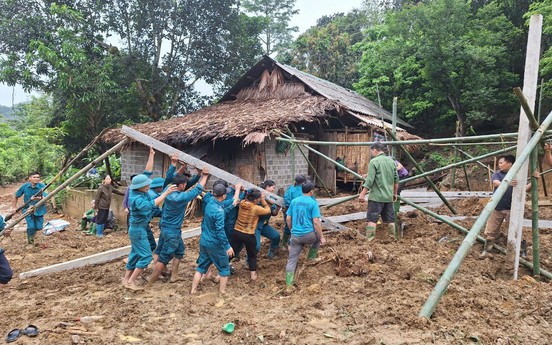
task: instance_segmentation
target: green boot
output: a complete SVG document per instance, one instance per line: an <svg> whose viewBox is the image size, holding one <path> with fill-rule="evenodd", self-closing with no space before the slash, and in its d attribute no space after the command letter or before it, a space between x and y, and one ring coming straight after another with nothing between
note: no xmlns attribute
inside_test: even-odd
<svg viewBox="0 0 552 345"><path fill-rule="evenodd" d="M371 226L367 225L366 228L366 237L368 241L372 241L375 237L376 233L376 226Z"/></svg>
<svg viewBox="0 0 552 345"><path fill-rule="evenodd" d="M85 219L81 219L81 224L80 231L85 231L86 229L87 224L87 220Z"/></svg>
<svg viewBox="0 0 552 345"><path fill-rule="evenodd" d="M87 235L96 235L96 225L95 223L91 223L90 227L88 232L84 233Z"/></svg>
<svg viewBox="0 0 552 345"><path fill-rule="evenodd" d="M307 259L310 260L315 260L317 258L318 250L317 248L310 248L309 252L308 253Z"/></svg>
<svg viewBox="0 0 552 345"><path fill-rule="evenodd" d="M290 236L290 234L288 234L284 233L282 237L281 246L283 248L287 248L289 242Z"/></svg>
<svg viewBox="0 0 552 345"><path fill-rule="evenodd" d="M288 287L292 286L294 279L294 273L292 272L286 272L286 287Z"/></svg>
<svg viewBox="0 0 552 345"><path fill-rule="evenodd" d="M27 238L28 244L34 244L34 235L27 235Z"/></svg>
<svg viewBox="0 0 552 345"><path fill-rule="evenodd" d="M391 237L396 238L396 228L394 223L389 223L388 226L388 232L389 236L393 236Z"/></svg>

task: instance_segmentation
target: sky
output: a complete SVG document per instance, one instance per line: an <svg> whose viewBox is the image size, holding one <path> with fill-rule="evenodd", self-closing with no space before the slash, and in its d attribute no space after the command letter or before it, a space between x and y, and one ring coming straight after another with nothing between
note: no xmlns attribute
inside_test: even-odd
<svg viewBox="0 0 552 345"><path fill-rule="evenodd" d="M305 31L312 26L316 24L317 19L325 15L329 15L340 12L346 13L353 9L361 6L363 0L297 0L296 7L300 12L292 18L291 25L299 28L297 35ZM10 87L0 83L0 105L8 106L29 100L31 95L24 92L22 88L18 85L14 87Z"/></svg>

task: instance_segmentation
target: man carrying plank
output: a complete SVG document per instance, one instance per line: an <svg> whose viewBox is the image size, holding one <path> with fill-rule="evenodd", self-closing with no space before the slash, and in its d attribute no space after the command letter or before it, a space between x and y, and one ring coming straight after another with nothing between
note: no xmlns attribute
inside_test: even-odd
<svg viewBox="0 0 552 345"><path fill-rule="evenodd" d="M17 208L18 199L22 196L24 197L24 202L26 205L21 212L25 213L29 207L32 207L40 201L43 197L47 195L45 192L40 193L40 191L44 189L45 185L40 182L40 173L36 171L30 173L28 179L29 181L24 184L16 191L13 206L14 213ZM34 212L25 217L27 225L27 240L28 244L34 244L34 240L36 232L42 230L44 221L43 217L47 212L45 204L34 210Z"/></svg>

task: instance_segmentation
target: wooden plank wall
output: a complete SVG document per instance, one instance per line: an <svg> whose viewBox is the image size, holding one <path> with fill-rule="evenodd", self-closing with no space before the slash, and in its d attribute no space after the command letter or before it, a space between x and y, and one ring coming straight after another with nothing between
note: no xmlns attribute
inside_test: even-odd
<svg viewBox="0 0 552 345"><path fill-rule="evenodd" d="M339 157L345 160L345 165L349 168L356 171L361 174L367 173L367 170L370 159L370 153L369 146L336 146L335 158ZM371 140L371 132L364 130L357 130L345 129L347 130L326 132L329 141L342 142L367 142ZM338 172L337 177L338 181L351 182L356 178L352 174L344 172ZM355 170L355 162L358 164Z"/></svg>

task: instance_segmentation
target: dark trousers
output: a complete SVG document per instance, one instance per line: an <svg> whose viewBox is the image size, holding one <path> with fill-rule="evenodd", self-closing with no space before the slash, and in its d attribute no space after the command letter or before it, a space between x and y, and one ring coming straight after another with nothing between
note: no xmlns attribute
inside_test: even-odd
<svg viewBox="0 0 552 345"><path fill-rule="evenodd" d="M257 243L256 238L254 234L246 234L236 230L232 234L232 239L230 243L235 253L239 253L242 247L245 246L247 254L247 258L249 266L249 271L257 271Z"/></svg>
<svg viewBox="0 0 552 345"><path fill-rule="evenodd" d="M0 284L6 284L12 279L13 273L8 261L3 253L3 249L0 248Z"/></svg>

